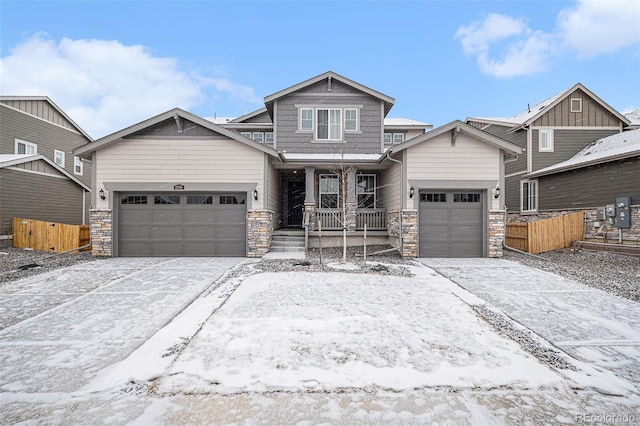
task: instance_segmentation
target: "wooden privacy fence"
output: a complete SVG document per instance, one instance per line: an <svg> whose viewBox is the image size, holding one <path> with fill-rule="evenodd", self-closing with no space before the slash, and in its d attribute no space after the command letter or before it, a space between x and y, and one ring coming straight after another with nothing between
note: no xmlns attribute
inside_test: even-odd
<svg viewBox="0 0 640 426"><path fill-rule="evenodd" d="M90 244L90 236L89 225L72 225L34 220L21 218L13 218L12 223L13 246L20 248L30 248L35 250L53 252L64 252ZM90 250L90 248L86 248L81 251Z"/></svg>
<svg viewBox="0 0 640 426"><path fill-rule="evenodd" d="M570 247L573 241L584 239L583 213L576 213L528 223L507 223L506 228L506 245L513 248L535 254Z"/></svg>

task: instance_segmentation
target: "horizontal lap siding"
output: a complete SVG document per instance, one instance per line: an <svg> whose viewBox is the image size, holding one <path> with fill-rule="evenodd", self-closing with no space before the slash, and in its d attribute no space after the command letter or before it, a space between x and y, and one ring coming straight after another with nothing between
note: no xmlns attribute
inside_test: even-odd
<svg viewBox="0 0 640 426"><path fill-rule="evenodd" d="M539 206L540 210L596 207L614 203L616 197L631 196L633 204L640 204L640 156L635 158L602 164L539 178L539 185L540 195Z"/></svg>
<svg viewBox="0 0 640 426"><path fill-rule="evenodd" d="M11 218L16 217L71 224L82 224L83 215L82 211L83 189L71 180L18 171L5 168L0 170L0 234L7 234L11 228Z"/></svg>
<svg viewBox="0 0 640 426"><path fill-rule="evenodd" d="M484 143L474 140L470 136L463 134L458 135L455 146L451 146L451 136L449 132L424 143L408 148L407 179L458 180L498 180L499 174L500 150Z"/></svg>
<svg viewBox="0 0 640 426"><path fill-rule="evenodd" d="M539 131L535 129L532 132L532 160L533 171L538 170L569 159L596 140L597 140L619 132L611 129L595 130L583 130L576 128L575 130L571 129L554 129L553 133L554 143L554 152L539 152L539 147L538 143L539 139Z"/></svg>
<svg viewBox="0 0 640 426"><path fill-rule="evenodd" d="M400 195L401 168L400 165L394 162L388 169L381 172L378 184L378 207L386 209L389 211L394 210L400 210L401 193Z"/></svg>
<svg viewBox="0 0 640 426"><path fill-rule="evenodd" d="M264 194L263 184L264 176L264 153L232 140L167 140L129 139L118 144L97 151L97 160L98 164L97 177L98 187L102 187L104 182L149 182L202 183L250 183L257 182L259 194ZM107 208L106 203L98 200L101 208ZM254 202L254 207L260 206L264 197L260 197L257 206Z"/></svg>
<svg viewBox="0 0 640 426"><path fill-rule="evenodd" d="M483 130L488 133L512 143L523 149L523 153L519 155L515 161L510 161L505 163L505 174L507 175L527 170L527 157L526 153L527 143L527 132L522 130L515 132L509 132L510 128L506 126L490 125Z"/></svg>

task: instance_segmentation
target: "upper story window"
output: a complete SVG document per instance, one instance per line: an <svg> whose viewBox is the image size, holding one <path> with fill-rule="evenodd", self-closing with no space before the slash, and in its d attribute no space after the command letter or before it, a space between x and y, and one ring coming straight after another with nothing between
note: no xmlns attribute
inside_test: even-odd
<svg viewBox="0 0 640 426"><path fill-rule="evenodd" d="M74 173L77 175L83 175L83 162L81 158L76 156L74 156Z"/></svg>
<svg viewBox="0 0 640 426"><path fill-rule="evenodd" d="M251 139L252 137L252 132L240 132L241 136Z"/></svg>
<svg viewBox="0 0 640 426"><path fill-rule="evenodd" d="M303 131L313 131L313 108L300 108L300 118L299 129Z"/></svg>
<svg viewBox="0 0 640 426"><path fill-rule="evenodd" d="M574 113L578 113L582 112L582 99L580 98L571 98L570 101L570 112Z"/></svg>
<svg viewBox="0 0 640 426"><path fill-rule="evenodd" d="M320 176L319 194L320 208L339 208L339 180L337 175L324 174Z"/></svg>
<svg viewBox="0 0 640 426"><path fill-rule="evenodd" d="M327 108L327 109L316 109L317 125L316 140L342 140L342 110L340 109Z"/></svg>
<svg viewBox="0 0 640 426"><path fill-rule="evenodd" d="M404 142L404 133L394 133L393 136L393 143L396 144Z"/></svg>
<svg viewBox="0 0 640 426"><path fill-rule="evenodd" d="M15 154L37 154L37 144L16 139L15 142Z"/></svg>
<svg viewBox="0 0 640 426"><path fill-rule="evenodd" d="M540 129L538 132L539 152L554 152L553 129Z"/></svg>
<svg viewBox="0 0 640 426"><path fill-rule="evenodd" d="M65 167L65 152L63 151L58 150L54 150L54 162L58 165L63 168Z"/></svg>
<svg viewBox="0 0 640 426"><path fill-rule="evenodd" d="M264 141L264 134L261 132L253 132L253 140L259 143L263 143Z"/></svg>
<svg viewBox="0 0 640 426"><path fill-rule="evenodd" d="M272 132L265 132L265 143L273 143L274 141L274 133Z"/></svg>
<svg viewBox="0 0 640 426"><path fill-rule="evenodd" d="M391 144L392 142L392 134L390 133L384 133L384 144Z"/></svg>
<svg viewBox="0 0 640 426"><path fill-rule="evenodd" d="M357 131L358 129L358 123L357 116L358 110L354 108L344 109L345 119L345 131Z"/></svg>
<svg viewBox="0 0 640 426"><path fill-rule="evenodd" d="M357 200L358 208L376 208L376 174L359 174L356 178Z"/></svg>
<svg viewBox="0 0 640 426"><path fill-rule="evenodd" d="M537 180L527 180L521 182L521 212L531 212L537 210Z"/></svg>

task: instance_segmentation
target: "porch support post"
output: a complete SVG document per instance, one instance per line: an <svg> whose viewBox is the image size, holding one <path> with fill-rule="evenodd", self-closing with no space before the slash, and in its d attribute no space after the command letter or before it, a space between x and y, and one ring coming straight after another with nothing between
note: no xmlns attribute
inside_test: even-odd
<svg viewBox="0 0 640 426"><path fill-rule="evenodd" d="M357 200L356 197L356 170L350 167L347 172L347 187L346 208L346 212L345 225L348 231L355 231L356 229Z"/></svg>
<svg viewBox="0 0 640 426"><path fill-rule="evenodd" d="M315 202L315 193L314 189L315 179L315 167L305 167L305 195L304 206L305 212L308 212L309 218L309 226L307 230L311 230L312 231L316 229Z"/></svg>

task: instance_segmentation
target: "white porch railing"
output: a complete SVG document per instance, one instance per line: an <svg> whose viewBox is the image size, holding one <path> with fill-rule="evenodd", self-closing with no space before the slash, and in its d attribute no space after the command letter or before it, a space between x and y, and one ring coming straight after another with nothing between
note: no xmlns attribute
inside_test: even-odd
<svg viewBox="0 0 640 426"><path fill-rule="evenodd" d="M356 214L356 230L363 230L366 224L368 230L386 230L386 209L357 209ZM341 230L343 227L342 212L342 208L320 208L315 210L317 219L321 224L323 230Z"/></svg>
<svg viewBox="0 0 640 426"><path fill-rule="evenodd" d="M356 214L356 230L363 230L366 223L368 230L386 230L386 209L357 209Z"/></svg>
<svg viewBox="0 0 640 426"><path fill-rule="evenodd" d="M339 229L340 231L343 227L342 214L342 208L319 208L315 210L317 219L321 224L322 230L334 230Z"/></svg>

